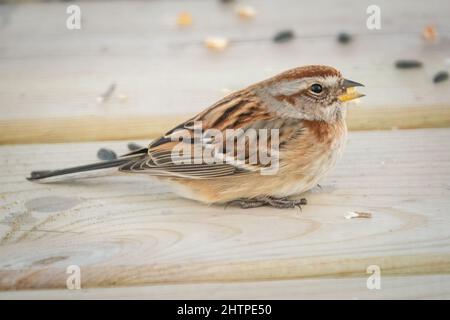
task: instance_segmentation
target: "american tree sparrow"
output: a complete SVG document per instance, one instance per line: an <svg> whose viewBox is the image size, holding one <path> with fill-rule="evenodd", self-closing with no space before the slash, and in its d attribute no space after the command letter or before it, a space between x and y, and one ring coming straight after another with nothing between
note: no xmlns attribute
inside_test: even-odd
<svg viewBox="0 0 450 320"><path fill-rule="evenodd" d="M341 154L345 144L347 129L345 119L346 113L345 102L362 96L352 88L363 85L343 78L338 70L328 66L312 65L292 69L228 95L199 114L174 128L148 146L131 152L117 159L88 165L58 170L32 172L29 180L45 181L53 177L101 169L112 168L124 173L141 173L154 176L174 186L174 191L184 197L207 203L231 203L246 208L268 205L279 208L295 207L306 203L306 199L291 199L287 197L299 195L315 186L318 182L333 166ZM276 170L265 172L273 163L264 162L262 158L264 152L277 163ZM229 138L226 133L233 129L239 131L239 135ZM202 134L198 137L195 132L197 124L201 124ZM228 148L230 140L232 148L242 142L243 150ZM173 154L179 154L184 161L176 161ZM215 135L205 134L212 128ZM202 158L205 154L209 154L210 159ZM250 131L254 135L242 136Z"/></svg>

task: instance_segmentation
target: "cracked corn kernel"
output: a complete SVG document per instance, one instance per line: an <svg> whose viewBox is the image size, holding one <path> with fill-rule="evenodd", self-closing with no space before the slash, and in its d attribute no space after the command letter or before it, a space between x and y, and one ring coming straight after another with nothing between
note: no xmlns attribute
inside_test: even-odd
<svg viewBox="0 0 450 320"><path fill-rule="evenodd" d="M204 43L206 47L213 50L220 51L224 49L228 46L228 39L219 37L210 37L206 38Z"/></svg>
<svg viewBox="0 0 450 320"><path fill-rule="evenodd" d="M423 29L422 33L422 37L427 41L431 42L436 40L438 36L438 33L436 27L433 25L428 25Z"/></svg>
<svg viewBox="0 0 450 320"><path fill-rule="evenodd" d="M256 14L256 12L254 8L250 6L246 5L247 6L239 6L237 9L238 16L244 19L253 19Z"/></svg>
<svg viewBox="0 0 450 320"><path fill-rule="evenodd" d="M179 13L178 17L177 18L177 25L182 26L187 26L191 25L193 21L192 16L189 12L184 11L184 12Z"/></svg>

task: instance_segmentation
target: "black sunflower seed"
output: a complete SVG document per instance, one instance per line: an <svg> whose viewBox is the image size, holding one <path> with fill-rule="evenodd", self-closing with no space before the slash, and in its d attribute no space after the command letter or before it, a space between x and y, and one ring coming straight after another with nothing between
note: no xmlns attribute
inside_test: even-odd
<svg viewBox="0 0 450 320"><path fill-rule="evenodd" d="M345 32L340 32L342 33L339 33L337 38L338 42L342 44L346 44L348 43L352 40L352 36L349 34Z"/></svg>
<svg viewBox="0 0 450 320"><path fill-rule="evenodd" d="M105 160L105 161L118 159L116 154L113 150L104 148L100 148L97 153L97 157L101 160Z"/></svg>
<svg viewBox="0 0 450 320"><path fill-rule="evenodd" d="M395 64L396 68L403 69L418 68L422 67L422 62L421 62L417 60L397 60Z"/></svg>
<svg viewBox="0 0 450 320"><path fill-rule="evenodd" d="M279 32L273 37L273 41L279 43L286 42L292 40L294 37L294 32L291 30L284 30Z"/></svg>
<svg viewBox="0 0 450 320"><path fill-rule="evenodd" d="M131 151L139 150L139 149L143 148L142 146L138 144L133 142L129 142L127 145L128 149Z"/></svg>
<svg viewBox="0 0 450 320"><path fill-rule="evenodd" d="M438 83L447 80L449 77L449 75L447 71L440 71L434 75L433 80L434 83Z"/></svg>

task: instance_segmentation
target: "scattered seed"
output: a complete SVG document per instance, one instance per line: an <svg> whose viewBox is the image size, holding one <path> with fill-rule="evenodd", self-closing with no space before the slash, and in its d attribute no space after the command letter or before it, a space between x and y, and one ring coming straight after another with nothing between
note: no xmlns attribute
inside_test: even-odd
<svg viewBox="0 0 450 320"><path fill-rule="evenodd" d="M192 20L192 15L188 12L185 11L180 13L179 12L176 22L178 26L187 26L192 25L193 19Z"/></svg>
<svg viewBox="0 0 450 320"><path fill-rule="evenodd" d="M449 75L447 71L441 71L437 73L436 73L434 77L433 76L433 81L434 83L438 83L447 80L449 77Z"/></svg>
<svg viewBox="0 0 450 320"><path fill-rule="evenodd" d="M128 149L131 151L139 150L139 149L143 148L142 146L138 144L133 142L129 142L127 145Z"/></svg>
<svg viewBox="0 0 450 320"><path fill-rule="evenodd" d="M116 154L113 150L105 148L100 148L97 153L97 157L101 160L105 160L105 161L109 160L113 160L117 159L117 155Z"/></svg>
<svg viewBox="0 0 450 320"><path fill-rule="evenodd" d="M342 44L346 44L348 43L352 40L352 36L349 34L345 32L340 32L342 33L339 33L337 38L338 42Z"/></svg>
<svg viewBox="0 0 450 320"><path fill-rule="evenodd" d="M205 39L205 46L211 50L220 51L224 50L228 45L228 39L219 37L209 37Z"/></svg>
<svg viewBox="0 0 450 320"><path fill-rule="evenodd" d="M279 43L287 42L293 39L295 35L293 31L291 30L283 30L279 32L273 37L273 41Z"/></svg>
<svg viewBox="0 0 450 320"><path fill-rule="evenodd" d="M117 97L121 102L125 102L128 98L129 97L125 94L123 93L119 93L118 92Z"/></svg>
<svg viewBox="0 0 450 320"><path fill-rule="evenodd" d="M372 214L368 212L361 212L353 211L349 211L345 216L346 219L361 218L371 218L372 216Z"/></svg>
<svg viewBox="0 0 450 320"><path fill-rule="evenodd" d="M426 41L431 42L432 42L436 40L438 36L438 33L436 27L433 25L428 25L423 29L422 34L423 37Z"/></svg>
<svg viewBox="0 0 450 320"><path fill-rule="evenodd" d="M100 103L105 102L110 98L115 90L116 86L115 82L114 84L113 82L104 93L98 97L97 96L97 101Z"/></svg>
<svg viewBox="0 0 450 320"><path fill-rule="evenodd" d="M252 19L256 14L256 10L252 7L247 5L245 6L240 6L237 8L237 12L240 17L244 19Z"/></svg>
<svg viewBox="0 0 450 320"><path fill-rule="evenodd" d="M234 2L234 0L219 0L223 3L230 3Z"/></svg>
<svg viewBox="0 0 450 320"><path fill-rule="evenodd" d="M415 60L397 60L395 64L396 68L402 69L421 68L422 66L422 62Z"/></svg>

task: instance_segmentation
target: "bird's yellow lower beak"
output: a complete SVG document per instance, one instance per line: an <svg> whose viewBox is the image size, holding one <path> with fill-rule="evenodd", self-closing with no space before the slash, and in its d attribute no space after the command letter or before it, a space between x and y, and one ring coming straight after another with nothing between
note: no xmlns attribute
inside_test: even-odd
<svg viewBox="0 0 450 320"><path fill-rule="evenodd" d="M339 96L338 95L338 99L342 102L346 102L349 101L365 96L365 95L358 92L356 90L354 87L350 87L352 88L347 88L345 93Z"/></svg>
<svg viewBox="0 0 450 320"><path fill-rule="evenodd" d="M362 84L351 80L345 79L344 79L342 84L342 88L346 90L344 94L343 94L337 97L341 102L345 102L359 98L364 96L365 95L360 93L355 90L355 87L360 86L365 86Z"/></svg>

